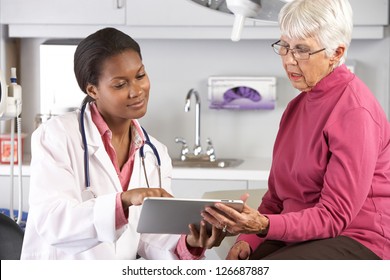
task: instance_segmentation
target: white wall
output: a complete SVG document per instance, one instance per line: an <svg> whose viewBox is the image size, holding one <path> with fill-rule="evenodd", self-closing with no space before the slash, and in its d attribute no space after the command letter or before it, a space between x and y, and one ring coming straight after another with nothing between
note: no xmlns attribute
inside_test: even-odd
<svg viewBox="0 0 390 280"><path fill-rule="evenodd" d="M232 42L228 40L138 40L141 46L145 65L151 80L151 95L148 113L141 121L146 130L167 145L172 157L179 155L180 146L173 141L177 135L186 138L191 147L194 142L194 110L184 113L184 100L189 89L196 88L201 95L201 138L203 147L207 146L204 140L209 136L213 141L218 157L270 157L280 118L286 105L296 94L296 90L291 87L284 74L280 59L271 49L269 40L243 40L239 42ZM274 111L242 111L212 110L208 108L207 95L207 78L212 75L237 76L251 75L260 76L275 76L278 80L277 86L278 104ZM390 43L388 29L384 40L354 40L349 51L348 58L357 61L355 72L371 89L386 111L389 112ZM23 94L23 130L29 133L33 131L35 114L39 113L39 44L45 40L23 39L21 46L21 63ZM25 150L30 151L28 138Z"/></svg>
<svg viewBox="0 0 390 280"><path fill-rule="evenodd" d="M4 79L5 83L9 84L10 80L10 71L11 67L17 67L17 72L18 78L20 78L19 65L19 45L20 40L16 38L9 38L7 30L5 25L0 25L0 73ZM10 129L10 124L11 124L10 120L4 121L6 120L0 120L0 133L9 133Z"/></svg>

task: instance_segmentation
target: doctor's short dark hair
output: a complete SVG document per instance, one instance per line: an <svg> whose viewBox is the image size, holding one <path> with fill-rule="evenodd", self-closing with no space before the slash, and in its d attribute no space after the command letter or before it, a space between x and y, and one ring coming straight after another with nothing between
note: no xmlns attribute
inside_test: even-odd
<svg viewBox="0 0 390 280"><path fill-rule="evenodd" d="M86 93L87 84L98 85L99 77L100 77L103 63L108 58L128 50L132 50L138 53L142 60L142 57L140 47L138 43L128 35L114 28L109 27L99 30L82 40L77 47L74 56L74 71L76 79L81 90ZM83 102L84 103L94 100L87 95Z"/></svg>

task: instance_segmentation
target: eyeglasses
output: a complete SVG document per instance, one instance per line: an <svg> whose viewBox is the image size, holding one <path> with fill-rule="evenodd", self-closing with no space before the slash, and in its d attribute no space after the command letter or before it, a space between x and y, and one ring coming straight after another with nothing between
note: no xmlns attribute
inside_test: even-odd
<svg viewBox="0 0 390 280"><path fill-rule="evenodd" d="M292 54L295 60L307 60L309 59L311 55L318 53L325 50L325 48L312 52L306 49L290 48L286 46L280 45L281 40L279 40L271 45L276 54L277 54L281 56L286 56L290 50Z"/></svg>

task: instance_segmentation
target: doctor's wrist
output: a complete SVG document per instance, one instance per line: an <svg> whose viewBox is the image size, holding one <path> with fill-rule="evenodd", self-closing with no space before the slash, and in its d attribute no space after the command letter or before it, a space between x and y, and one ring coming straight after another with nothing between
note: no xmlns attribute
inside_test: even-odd
<svg viewBox="0 0 390 280"><path fill-rule="evenodd" d="M125 211L127 210L128 212L128 208L133 205L131 202L131 200L129 196L130 196L130 193L127 191L120 193L121 200L123 209Z"/></svg>

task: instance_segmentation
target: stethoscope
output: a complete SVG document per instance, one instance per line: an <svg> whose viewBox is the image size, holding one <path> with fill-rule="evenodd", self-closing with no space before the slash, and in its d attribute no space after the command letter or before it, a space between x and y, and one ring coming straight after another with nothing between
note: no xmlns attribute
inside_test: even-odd
<svg viewBox="0 0 390 280"><path fill-rule="evenodd" d="M161 162L159 154L157 149L153 143L151 143L149 136L143 127L141 127L145 137L144 145L139 150L145 178L146 182L148 188L150 188L149 182L146 170L145 163L145 154L144 149L145 145L149 146L157 160L157 166L159 182L159 187L162 188L161 171ZM86 107L86 103L81 106L80 121L80 130L82 138L82 142L84 147L84 169L86 189L89 190L90 188L89 164L88 148L85 130L84 119L84 115ZM97 196L93 195L95 197Z"/></svg>

